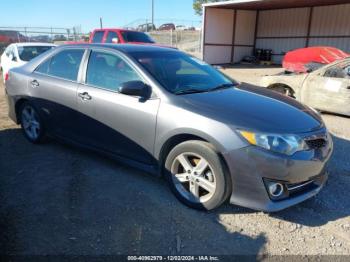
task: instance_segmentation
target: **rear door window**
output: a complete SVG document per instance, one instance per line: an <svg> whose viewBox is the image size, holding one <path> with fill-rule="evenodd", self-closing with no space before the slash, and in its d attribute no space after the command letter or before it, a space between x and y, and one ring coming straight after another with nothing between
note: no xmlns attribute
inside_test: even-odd
<svg viewBox="0 0 350 262"><path fill-rule="evenodd" d="M53 48L53 46L20 46L16 49L18 49L19 58L23 61L29 61L43 53Z"/></svg>
<svg viewBox="0 0 350 262"><path fill-rule="evenodd" d="M126 62L121 58L114 54L96 51L92 51L89 60L87 72L86 77L86 83L89 85L116 92L119 92L121 84L131 81L143 81L136 71Z"/></svg>
<svg viewBox="0 0 350 262"><path fill-rule="evenodd" d="M51 60L52 59L49 59L39 65L36 69L35 71L43 74L48 74L49 67Z"/></svg>
<svg viewBox="0 0 350 262"><path fill-rule="evenodd" d="M50 59L42 63L35 71L38 72L57 77L73 81L77 80L78 73L81 61L84 53L84 49L71 49L67 50L64 50L55 55Z"/></svg>
<svg viewBox="0 0 350 262"><path fill-rule="evenodd" d="M104 31L96 31L94 34L92 41L94 43L102 43L103 38L104 34Z"/></svg>
<svg viewBox="0 0 350 262"><path fill-rule="evenodd" d="M108 43L112 43L112 41L114 38L119 40L118 34L116 32L110 31L109 31L107 35L106 41L104 42Z"/></svg>

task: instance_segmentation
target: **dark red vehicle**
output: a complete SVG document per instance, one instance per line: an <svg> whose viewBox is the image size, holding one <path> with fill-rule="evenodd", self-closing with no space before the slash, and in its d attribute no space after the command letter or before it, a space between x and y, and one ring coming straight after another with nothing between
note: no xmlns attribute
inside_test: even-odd
<svg viewBox="0 0 350 262"><path fill-rule="evenodd" d="M126 43L137 44L155 44L155 42L151 37L144 33L143 32L135 31L120 29L97 29L92 32L90 39L90 43L109 43L122 44Z"/></svg>
<svg viewBox="0 0 350 262"><path fill-rule="evenodd" d="M349 54L339 49L333 47L321 46L316 47L311 47L298 49L288 52L285 56L283 62L283 66L288 72L304 73L308 72L308 71L323 65L332 63L338 60L341 60L350 56Z"/></svg>
<svg viewBox="0 0 350 262"><path fill-rule="evenodd" d="M0 30L0 43L4 43L9 44L17 42L27 42L28 40L26 37L17 31L11 30Z"/></svg>
<svg viewBox="0 0 350 262"><path fill-rule="evenodd" d="M103 43L126 44L131 44L148 45L152 45L160 47L174 48L173 47L164 45L158 44L148 35L146 33L137 31L122 29L109 28L107 29L97 29L93 31L90 38L89 43Z"/></svg>

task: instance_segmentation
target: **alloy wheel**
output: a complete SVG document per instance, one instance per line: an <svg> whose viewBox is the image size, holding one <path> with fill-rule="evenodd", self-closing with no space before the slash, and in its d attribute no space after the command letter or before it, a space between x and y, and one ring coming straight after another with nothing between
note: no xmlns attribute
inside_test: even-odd
<svg viewBox="0 0 350 262"><path fill-rule="evenodd" d="M33 140L37 140L38 139L40 135L41 127L38 116L34 109L30 106L25 106L22 110L22 116L21 118L22 124L24 131L29 138Z"/></svg>
<svg viewBox="0 0 350 262"><path fill-rule="evenodd" d="M214 172L207 160L203 157L197 154L193 153L182 153L175 158L172 164L171 169L172 177L175 187L180 194L188 200L192 202L198 203L202 203L207 201L211 199L215 192L216 188L216 177Z"/></svg>

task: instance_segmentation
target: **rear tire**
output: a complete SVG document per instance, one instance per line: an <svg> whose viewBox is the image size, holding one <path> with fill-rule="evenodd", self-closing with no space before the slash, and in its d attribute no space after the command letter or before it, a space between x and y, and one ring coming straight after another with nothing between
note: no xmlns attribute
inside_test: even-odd
<svg viewBox="0 0 350 262"><path fill-rule="evenodd" d="M43 142L45 137L45 129L42 121L38 112L35 107L28 102L25 102L20 106L19 111L19 117L22 130L22 131L24 135L27 140L34 144L38 144Z"/></svg>
<svg viewBox="0 0 350 262"><path fill-rule="evenodd" d="M174 147L168 155L164 166L164 170L167 181L173 193L181 202L190 207L201 210L211 210L220 206L228 197L231 190L231 180L223 162L213 147L207 142L193 140L184 142Z"/></svg>

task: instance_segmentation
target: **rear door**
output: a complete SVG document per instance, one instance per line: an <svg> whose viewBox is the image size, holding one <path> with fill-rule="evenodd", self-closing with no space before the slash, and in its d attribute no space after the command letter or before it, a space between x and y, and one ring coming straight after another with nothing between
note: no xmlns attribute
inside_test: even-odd
<svg viewBox="0 0 350 262"><path fill-rule="evenodd" d="M310 75L305 81L302 88L302 94L301 98L304 103L314 108L326 111L335 112L342 112L343 107L347 108L350 106L344 103L350 99L350 62L348 61L344 62L344 61L326 68L324 71L312 73Z"/></svg>
<svg viewBox="0 0 350 262"><path fill-rule="evenodd" d="M139 73L137 69L128 62L120 55L113 52L96 50L92 50L88 61L85 82L85 84L79 85L78 92L78 108L81 114L79 124L82 129L80 134L85 140L85 144L113 154L122 156L147 164L151 163L155 160L152 158L155 135L157 113L160 101L158 98L152 98L147 100L143 100L138 97L129 96L119 93L119 88L122 83L136 80L145 81Z"/></svg>
<svg viewBox="0 0 350 262"><path fill-rule="evenodd" d="M76 94L78 85L77 82L80 66L85 50L81 48L72 48L60 51L39 65L32 74L28 84L29 89L34 103L40 111L41 115L44 119L48 131L57 136L72 139L79 137L77 133L77 101Z"/></svg>

